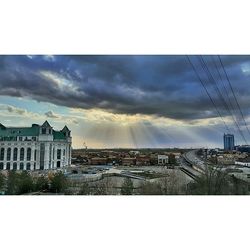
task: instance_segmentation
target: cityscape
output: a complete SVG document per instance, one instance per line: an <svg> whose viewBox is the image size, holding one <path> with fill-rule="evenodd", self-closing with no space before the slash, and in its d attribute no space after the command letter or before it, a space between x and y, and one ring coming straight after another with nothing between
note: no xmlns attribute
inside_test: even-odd
<svg viewBox="0 0 250 250"><path fill-rule="evenodd" d="M246 87L250 79L250 56L219 56L215 55L167 56L44 56L28 55L26 56L0 56L0 194L5 195L246 195L250 194L250 133L249 129L250 117L249 88Z"/></svg>

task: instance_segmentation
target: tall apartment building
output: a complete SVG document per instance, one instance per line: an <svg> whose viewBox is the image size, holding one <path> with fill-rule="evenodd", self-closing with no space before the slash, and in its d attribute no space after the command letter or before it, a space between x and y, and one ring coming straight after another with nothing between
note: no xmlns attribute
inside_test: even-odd
<svg viewBox="0 0 250 250"><path fill-rule="evenodd" d="M71 165L71 140L70 130L65 126L62 130L58 131L54 130L46 120L42 125L34 124L30 127L6 127L0 123L0 170L36 170L51 169L62 168Z"/></svg>
<svg viewBox="0 0 250 250"><path fill-rule="evenodd" d="M224 134L224 150L230 150L228 151L234 150L235 143L234 142L234 135L232 134Z"/></svg>

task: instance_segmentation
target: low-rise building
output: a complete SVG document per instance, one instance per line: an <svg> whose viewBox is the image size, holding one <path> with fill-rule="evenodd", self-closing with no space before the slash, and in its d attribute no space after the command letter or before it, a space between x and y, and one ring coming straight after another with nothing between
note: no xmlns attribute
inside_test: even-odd
<svg viewBox="0 0 250 250"><path fill-rule="evenodd" d="M168 163L168 156L166 155L158 155L158 165L164 165Z"/></svg>
<svg viewBox="0 0 250 250"><path fill-rule="evenodd" d="M94 157L90 159L90 164L93 165L106 165L107 163L107 158L98 157Z"/></svg>
<svg viewBox="0 0 250 250"><path fill-rule="evenodd" d="M122 165L127 166L135 165L136 161L136 158L128 157L124 157L126 158L122 158Z"/></svg>
<svg viewBox="0 0 250 250"><path fill-rule="evenodd" d="M235 165L245 166L246 167L250 167L250 158L246 158L244 159L240 159L236 161L235 160Z"/></svg>
<svg viewBox="0 0 250 250"><path fill-rule="evenodd" d="M147 165L150 165L151 164L150 159L150 157L146 156L137 156L136 159L136 165L141 165L139 166L145 165L143 166Z"/></svg>

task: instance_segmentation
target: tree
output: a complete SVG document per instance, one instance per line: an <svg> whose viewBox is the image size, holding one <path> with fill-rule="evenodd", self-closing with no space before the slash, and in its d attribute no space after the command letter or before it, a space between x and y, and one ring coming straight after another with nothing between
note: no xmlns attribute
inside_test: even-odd
<svg viewBox="0 0 250 250"><path fill-rule="evenodd" d="M18 186L19 177L18 179L19 174L15 171L10 171L8 172L7 183L7 189L6 194L11 195L13 195L18 194L19 184Z"/></svg>
<svg viewBox="0 0 250 250"><path fill-rule="evenodd" d="M171 195L175 195L184 194L185 192L185 186L183 183L183 178L179 171L173 170L169 170L171 171L167 171L167 176L162 178L159 178L158 182L161 187L162 193L162 194Z"/></svg>
<svg viewBox="0 0 250 250"><path fill-rule="evenodd" d="M65 190L67 187L67 182L66 178L62 172L59 172L57 173L52 177L50 190L52 191L50 192L59 193L65 191Z"/></svg>
<svg viewBox="0 0 250 250"><path fill-rule="evenodd" d="M7 185L7 191L6 193L10 195L17 195L27 193L33 191L34 187L33 180L29 173L26 171L21 172L23 173L18 173L15 171L10 171L8 172Z"/></svg>
<svg viewBox="0 0 250 250"><path fill-rule="evenodd" d="M117 194L114 190L117 184L115 181L113 181L111 177L103 177L105 178L101 180L96 182L92 187L93 189L93 194L96 195L112 195Z"/></svg>
<svg viewBox="0 0 250 250"><path fill-rule="evenodd" d="M0 173L0 191L3 191L4 188L6 183L6 176L5 178L4 174Z"/></svg>
<svg viewBox="0 0 250 250"><path fill-rule="evenodd" d="M143 195L161 195L162 193L161 185L157 182L153 182L145 181L140 188L140 193L138 194Z"/></svg>
<svg viewBox="0 0 250 250"><path fill-rule="evenodd" d="M32 192L34 189L34 185L33 180L31 176L27 171L20 172L22 173L17 177L19 177L18 184L18 194L22 194Z"/></svg>
<svg viewBox="0 0 250 250"><path fill-rule="evenodd" d="M49 188L48 178L47 178L43 176L40 176L36 178L35 181L35 190L37 191L41 191L48 190Z"/></svg>
<svg viewBox="0 0 250 250"><path fill-rule="evenodd" d="M209 166L206 171L204 175L202 175L194 182L188 185L188 194L209 195L222 195L231 194L232 192L232 187L229 176L228 175L226 171L223 171Z"/></svg>
<svg viewBox="0 0 250 250"><path fill-rule="evenodd" d="M85 181L82 185L80 190L78 194L81 195L89 195L91 193L90 190L89 184L86 182Z"/></svg>
<svg viewBox="0 0 250 250"><path fill-rule="evenodd" d="M177 165L176 164L176 159L174 154L169 154L169 164Z"/></svg>
<svg viewBox="0 0 250 250"><path fill-rule="evenodd" d="M126 177L121 188L121 194L124 195L132 195L134 187L133 188L133 183L131 179L127 177L127 179Z"/></svg>

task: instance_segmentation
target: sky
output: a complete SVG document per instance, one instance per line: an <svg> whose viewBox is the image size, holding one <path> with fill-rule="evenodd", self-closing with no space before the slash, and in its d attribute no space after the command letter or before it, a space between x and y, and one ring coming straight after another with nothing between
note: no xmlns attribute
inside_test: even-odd
<svg viewBox="0 0 250 250"><path fill-rule="evenodd" d="M102 148L185 147L222 147L223 139L223 133L234 133L237 144L245 144L250 142L250 134L247 130L250 120L249 82L250 78L250 56L228 56L224 55L220 57L234 92L230 88L218 57L206 55L202 57L210 72L210 77L202 67L201 57L195 56L189 57L195 67L213 102L214 106L185 55L67 55L63 56L41 55L1 55L0 60L0 123L6 126L29 126L33 123L41 124L47 119L54 129L61 130L66 124L72 132L73 148L82 148L85 142L89 148ZM235 101L234 94L243 114L243 119Z"/></svg>

